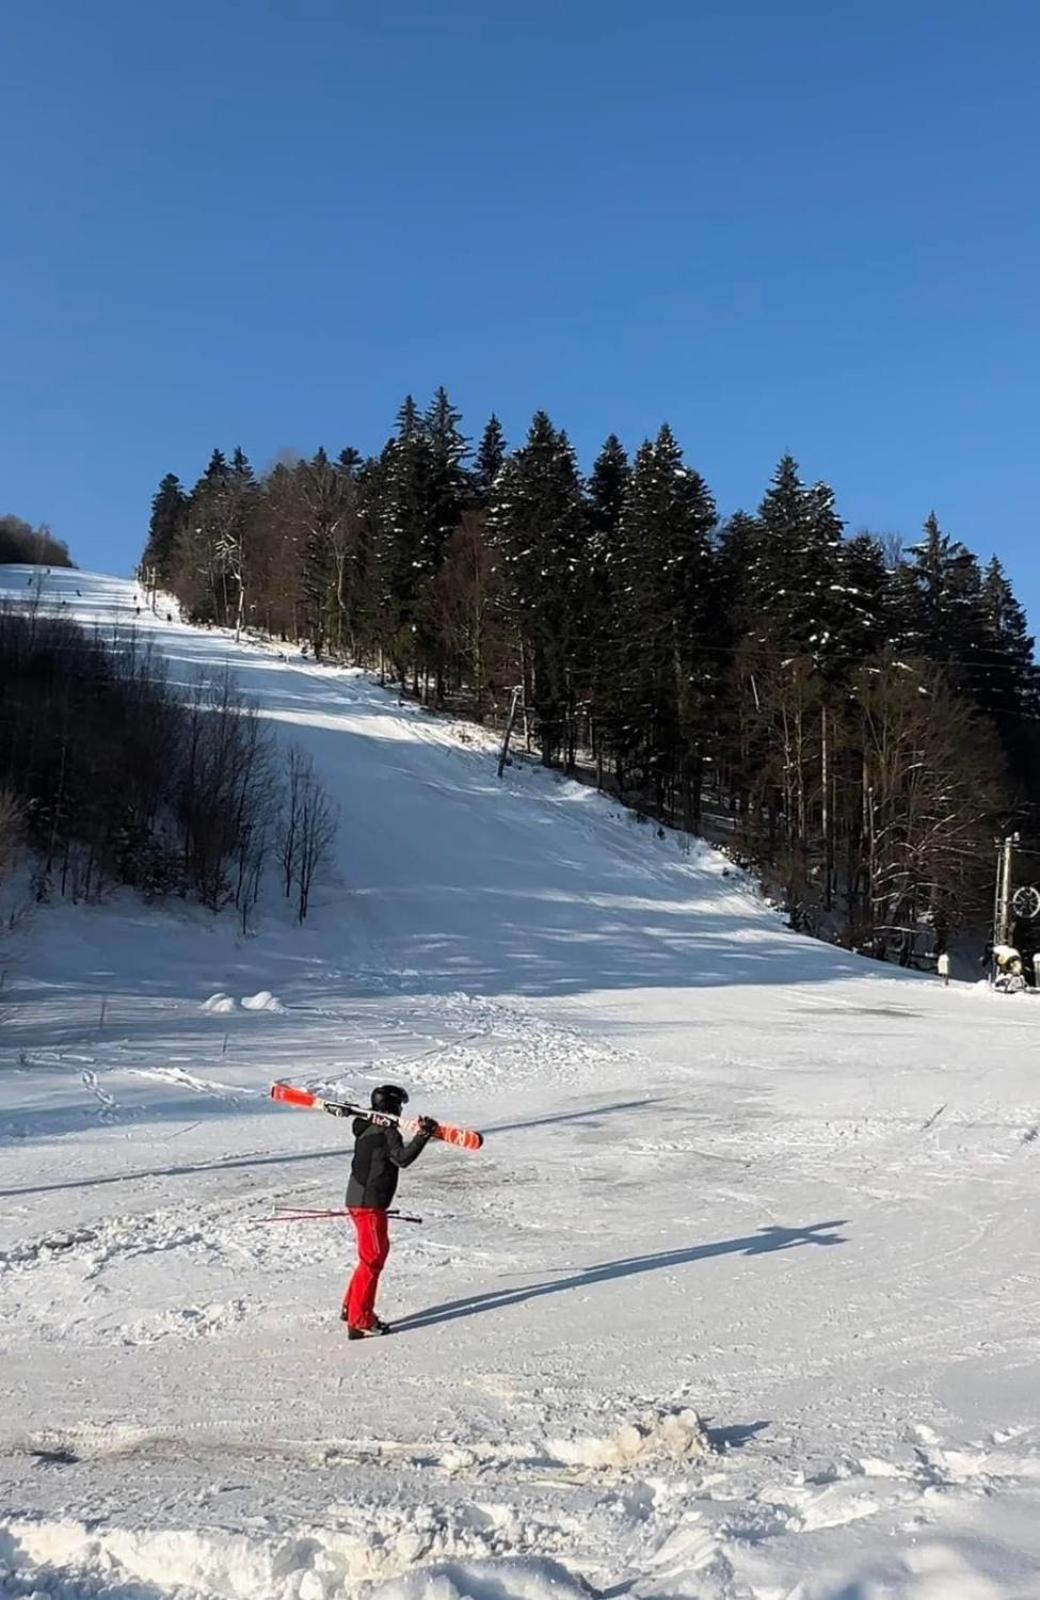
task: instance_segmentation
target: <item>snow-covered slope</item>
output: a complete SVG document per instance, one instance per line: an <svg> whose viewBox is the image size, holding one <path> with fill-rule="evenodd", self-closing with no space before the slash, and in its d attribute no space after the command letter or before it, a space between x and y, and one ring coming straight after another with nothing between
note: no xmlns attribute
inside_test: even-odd
<svg viewBox="0 0 1040 1600"><path fill-rule="evenodd" d="M724 1600L1019 1600L1040 1595L1037 1002L890 972L790 934L721 857L641 825L589 790L522 765L497 782L491 743L473 729L422 714L364 678L152 616L129 583L80 573L53 573L45 597L88 621L147 629L180 681L227 671L311 755L342 810L336 869L301 931L272 902L254 937L184 907L157 910L120 896L103 908L46 907L4 938L0 1079L0 1593L298 1600L369 1593L420 1600L536 1600L585 1592ZM480 1156L434 1147L404 1176L401 1197L427 1221L397 1230L381 1308L401 1325L393 1339L346 1345L337 1312L352 1243L341 1223L268 1224L277 1206L341 1204L347 1162L345 1125L274 1108L265 1091L273 1076L361 1091L388 1076L409 1083L416 1106L485 1128ZM25 596L28 569L5 568L0 588Z"/></svg>

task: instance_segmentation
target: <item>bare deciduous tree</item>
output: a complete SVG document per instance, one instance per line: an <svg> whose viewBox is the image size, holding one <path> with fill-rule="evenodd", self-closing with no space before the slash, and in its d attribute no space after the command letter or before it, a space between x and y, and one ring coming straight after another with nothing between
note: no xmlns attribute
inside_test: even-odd
<svg viewBox="0 0 1040 1600"><path fill-rule="evenodd" d="M0 787L0 887L13 875L17 865L24 832L24 819L21 805L13 792L7 788Z"/></svg>
<svg viewBox="0 0 1040 1600"><path fill-rule="evenodd" d="M995 737L965 702L951 694L940 671L927 663L903 663L889 657L864 667L854 684L862 741L861 795L864 821L865 918L873 935L905 964L912 962L919 933L936 922L955 923L968 919L982 907L989 889L989 848L993 817L999 806L1003 773Z"/></svg>
<svg viewBox="0 0 1040 1600"><path fill-rule="evenodd" d="M314 772L311 758L293 746L289 753L285 793L277 850L284 891L288 898L295 888L298 921L302 923L308 914L312 889L319 870L329 857L338 827L337 812Z"/></svg>
<svg viewBox="0 0 1040 1600"><path fill-rule="evenodd" d="M309 770L309 762L296 745L290 747L287 763L282 813L278 832L276 849L285 897L290 898L297 873L303 782Z"/></svg>

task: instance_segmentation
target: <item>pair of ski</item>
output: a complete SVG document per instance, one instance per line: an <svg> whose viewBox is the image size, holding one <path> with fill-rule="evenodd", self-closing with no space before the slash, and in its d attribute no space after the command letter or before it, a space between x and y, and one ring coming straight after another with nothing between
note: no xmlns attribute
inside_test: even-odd
<svg viewBox="0 0 1040 1600"><path fill-rule="evenodd" d="M282 1082L276 1082L270 1090L271 1098L277 1102L297 1108L321 1111L337 1117L360 1117L378 1124L395 1124L403 1134L413 1135L419 1131L419 1119L376 1111L349 1102L330 1100ZM473 1151L481 1149L484 1137L477 1131L435 1122L431 1137L457 1148Z"/></svg>

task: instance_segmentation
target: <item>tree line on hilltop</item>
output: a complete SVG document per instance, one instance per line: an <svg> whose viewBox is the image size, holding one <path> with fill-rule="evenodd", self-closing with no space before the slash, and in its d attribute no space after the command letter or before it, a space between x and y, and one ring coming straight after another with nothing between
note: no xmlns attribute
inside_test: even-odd
<svg viewBox="0 0 1040 1600"><path fill-rule="evenodd" d="M68 568L74 566L66 544L54 536L45 524L35 527L20 517L9 514L0 516L0 564L33 564Z"/></svg>
<svg viewBox="0 0 1040 1600"><path fill-rule="evenodd" d="M354 448L281 462L258 476L241 450L215 453L190 490L170 473L156 492L140 574L154 589L173 593L191 620L300 641L317 659L362 664L398 681L431 708L454 707L482 720L502 718L513 687L520 687L524 735L546 764L589 777L644 815L725 840L781 894L795 924L872 954L908 962L945 947L951 929L977 918L991 893L993 829L1029 821L1040 776L1037 745L1038 682L1024 613L996 556L985 565L930 514L913 546L864 531L848 537L828 484L805 482L790 455L782 458L757 510L720 519L712 493L666 425L631 456L611 434L586 478L567 435L539 411L522 443L510 450L494 415L473 450L443 388L424 411L409 397L384 448L367 459Z"/></svg>

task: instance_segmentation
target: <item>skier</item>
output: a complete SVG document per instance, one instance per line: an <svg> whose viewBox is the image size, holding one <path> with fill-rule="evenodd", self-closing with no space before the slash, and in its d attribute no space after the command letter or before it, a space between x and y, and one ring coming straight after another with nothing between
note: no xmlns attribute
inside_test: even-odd
<svg viewBox="0 0 1040 1600"><path fill-rule="evenodd" d="M358 1265L347 1287L340 1316L347 1323L349 1340L391 1333L391 1327L374 1315L379 1279L389 1252L387 1209L391 1206L397 1186L399 1169L412 1165L436 1130L436 1121L425 1117L419 1119L419 1132L405 1144L396 1124L357 1116L353 1123L355 1146L345 1202L357 1235ZM371 1095L371 1109L398 1118L409 1097L403 1088L389 1084L375 1088Z"/></svg>

